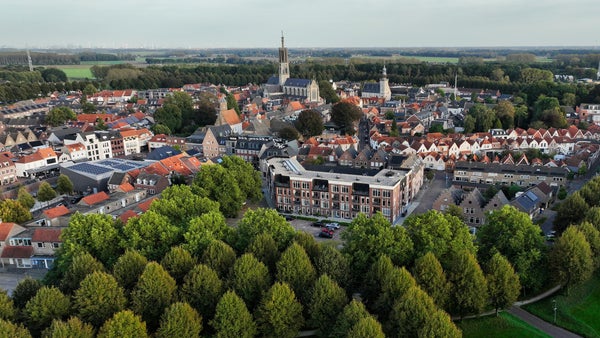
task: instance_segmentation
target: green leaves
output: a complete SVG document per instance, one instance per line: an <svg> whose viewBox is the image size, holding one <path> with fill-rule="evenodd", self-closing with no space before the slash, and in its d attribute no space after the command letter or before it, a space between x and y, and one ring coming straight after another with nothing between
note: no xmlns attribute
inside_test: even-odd
<svg viewBox="0 0 600 338"><path fill-rule="evenodd" d="M80 318L85 321L90 323L97 327L99 327L116 313L124 309L127 302L123 290L112 275L102 272L94 272L86 277L81 283L80 288L76 290L74 297L74 304Z"/></svg>
<svg viewBox="0 0 600 338"><path fill-rule="evenodd" d="M210 322L216 333L215 337L220 338L229 338L233 337L248 338L256 337L257 332L257 328L251 314L248 310L242 299L236 295L234 291L229 291L223 295L223 296L216 306L216 311L214 319Z"/></svg>
<svg viewBox="0 0 600 338"><path fill-rule="evenodd" d="M268 291L263 298L256 312L256 317L261 337L280 337L284 338L287 337L292 338L297 336L298 332L302 327L304 323L304 319L302 316L302 306L296 298L295 294L288 284L284 283L275 283Z"/></svg>
<svg viewBox="0 0 600 338"><path fill-rule="evenodd" d="M146 324L142 321L140 317L136 315L130 310L126 310L117 313L100 328L97 338L147 338L148 336L146 329Z"/></svg>
<svg viewBox="0 0 600 338"><path fill-rule="evenodd" d="M146 266L131 296L132 303L131 307L134 311L142 316L146 322L154 324L158 322L165 308L169 306L174 299L176 288L176 282L157 262L149 262Z"/></svg>

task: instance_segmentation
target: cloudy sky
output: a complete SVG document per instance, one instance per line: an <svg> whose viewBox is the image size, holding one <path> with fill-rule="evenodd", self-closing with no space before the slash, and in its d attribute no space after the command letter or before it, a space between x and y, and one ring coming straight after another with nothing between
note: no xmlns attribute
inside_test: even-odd
<svg viewBox="0 0 600 338"><path fill-rule="evenodd" d="M411 47L498 46L600 46L599 24L600 0L410 0L154 0L3 0L0 9L0 47L118 47L173 47L196 48L233 47L247 48L258 47L276 47L283 29L288 47Z"/></svg>

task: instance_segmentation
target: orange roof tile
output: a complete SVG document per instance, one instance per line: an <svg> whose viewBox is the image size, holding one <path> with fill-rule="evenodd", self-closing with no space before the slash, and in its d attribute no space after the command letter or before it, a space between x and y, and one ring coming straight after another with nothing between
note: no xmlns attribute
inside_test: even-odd
<svg viewBox="0 0 600 338"><path fill-rule="evenodd" d="M233 125L241 123L241 121L237 113L234 109L227 109L229 110L221 111L220 113L222 117L223 121L229 125Z"/></svg>
<svg viewBox="0 0 600 338"><path fill-rule="evenodd" d="M154 197L150 199L145 201L138 204L138 208L145 212L149 209L153 201L159 199L156 197Z"/></svg>
<svg viewBox="0 0 600 338"><path fill-rule="evenodd" d="M289 103L289 107L293 110L301 110L305 108L299 101L293 101Z"/></svg>
<svg viewBox="0 0 600 338"><path fill-rule="evenodd" d="M3 258L31 258L33 254L33 247L31 246L5 246L0 257Z"/></svg>
<svg viewBox="0 0 600 338"><path fill-rule="evenodd" d="M130 209L129 209L119 216L119 218L125 225L129 219L133 217L137 217L137 213L134 211Z"/></svg>
<svg viewBox="0 0 600 338"><path fill-rule="evenodd" d="M134 190L134 188L131 184L126 182L126 183L121 184L119 187L120 190L124 192L129 192L133 190Z"/></svg>
<svg viewBox="0 0 600 338"><path fill-rule="evenodd" d="M62 205L61 206L55 207L50 209L44 210L43 214L50 219L66 215L66 214L70 213L70 211L66 206Z"/></svg>
<svg viewBox="0 0 600 338"><path fill-rule="evenodd" d="M90 206L101 202L109 199L109 196L106 192L102 191L100 192L95 194L89 195L83 198L82 201Z"/></svg>
<svg viewBox="0 0 600 338"><path fill-rule="evenodd" d="M0 241L5 241L7 238L9 234L12 229L16 224L11 222L3 222L1 223L0 224Z"/></svg>
<svg viewBox="0 0 600 338"><path fill-rule="evenodd" d="M34 242L62 242L60 236L62 232L62 228L40 228L34 230L31 241Z"/></svg>

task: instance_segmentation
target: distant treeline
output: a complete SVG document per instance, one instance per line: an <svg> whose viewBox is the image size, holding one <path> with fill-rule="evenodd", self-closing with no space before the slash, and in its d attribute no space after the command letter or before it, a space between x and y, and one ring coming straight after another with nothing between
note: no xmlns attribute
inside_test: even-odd
<svg viewBox="0 0 600 338"><path fill-rule="evenodd" d="M79 64L83 61L114 61L127 60L125 61L135 60L135 56L130 54L111 54L87 52L76 54L49 53L31 52L32 63L35 65L72 65ZM0 52L0 65L27 65L28 63L27 55L26 51L21 51L19 52Z"/></svg>

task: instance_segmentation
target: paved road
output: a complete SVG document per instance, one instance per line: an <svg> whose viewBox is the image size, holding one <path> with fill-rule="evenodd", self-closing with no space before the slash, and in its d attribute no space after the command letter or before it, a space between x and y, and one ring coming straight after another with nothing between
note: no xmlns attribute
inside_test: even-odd
<svg viewBox="0 0 600 338"><path fill-rule="evenodd" d="M514 315L522 320L555 338L568 338L581 337L573 333L564 329L551 324L535 316L524 310L519 307L513 306L507 311Z"/></svg>
<svg viewBox="0 0 600 338"><path fill-rule="evenodd" d="M435 177L432 181L423 186L421 190L413 201L413 202L417 202L420 204L411 212L414 214L421 214L426 212L431 209L434 202L443 190L448 187L451 179L451 174L448 174L448 184L446 181L446 172L434 171Z"/></svg>
<svg viewBox="0 0 600 338"><path fill-rule="evenodd" d="M15 271L0 271L0 290L6 290L8 293L10 295L18 283L23 279L29 276L35 279L42 279L47 272L47 270L43 269L19 269Z"/></svg>

